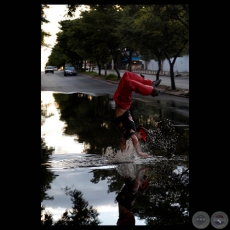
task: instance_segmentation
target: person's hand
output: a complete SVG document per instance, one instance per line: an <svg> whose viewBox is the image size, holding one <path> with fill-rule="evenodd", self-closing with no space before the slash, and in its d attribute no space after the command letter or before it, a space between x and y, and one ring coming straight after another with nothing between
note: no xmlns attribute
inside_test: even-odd
<svg viewBox="0 0 230 230"><path fill-rule="evenodd" d="M150 156L146 153L144 153L140 152L139 155L140 156L146 158Z"/></svg>

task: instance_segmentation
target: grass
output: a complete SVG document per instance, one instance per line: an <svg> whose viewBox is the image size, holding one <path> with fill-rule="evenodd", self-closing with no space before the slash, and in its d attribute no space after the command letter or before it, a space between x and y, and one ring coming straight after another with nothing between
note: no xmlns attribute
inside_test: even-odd
<svg viewBox="0 0 230 230"><path fill-rule="evenodd" d="M92 71L88 72L90 71L85 72L83 71L78 71L78 73L81 73L86 75L89 76L102 79L105 80L110 80L115 82L119 82L118 78L116 74L109 74L106 76L103 74L102 74L99 76L97 72ZM177 90L172 90L171 86L159 85L157 88L161 90L162 92L166 92L177 95L181 93L182 95L184 92L184 90L179 88L175 89ZM101 71L104 72L104 71L105 70Z"/></svg>
<svg viewBox="0 0 230 230"><path fill-rule="evenodd" d="M96 72L91 72L87 71L87 72L82 71L78 71L78 73L80 73L84 74L88 76L94 77L98 77L106 80L119 81L118 78L119 77L115 74L108 74L106 77L105 74L98 75L98 73Z"/></svg>
<svg viewBox="0 0 230 230"><path fill-rule="evenodd" d="M79 71L78 69L78 73L81 73L89 76L96 77L98 76L98 73L96 72L92 72L86 71L88 72L83 71Z"/></svg>

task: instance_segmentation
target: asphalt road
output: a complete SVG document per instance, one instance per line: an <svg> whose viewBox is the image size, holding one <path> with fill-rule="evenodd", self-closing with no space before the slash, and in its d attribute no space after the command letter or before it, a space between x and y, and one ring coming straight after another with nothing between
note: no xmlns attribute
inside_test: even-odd
<svg viewBox="0 0 230 230"><path fill-rule="evenodd" d="M43 70L41 73L41 91L63 92L66 93L81 93L88 94L94 96L98 96L107 94L112 97L118 85L110 82L104 81L100 79L96 79L79 73L77 76L64 76L63 71L55 71L54 74L50 73L45 74ZM160 93L157 97L158 100L171 100L184 102L189 105L189 98L185 98L167 94ZM183 89L188 89L189 85L189 77L179 77L175 79L176 85L185 88ZM133 92L133 98L140 98L144 100L152 101L156 101L156 97L148 97L137 94ZM162 80L161 85L171 85L170 77L164 76L159 76ZM155 80L155 75L145 75L146 78L150 79ZM121 77L123 73L121 70ZM109 74L110 70L106 73Z"/></svg>
<svg viewBox="0 0 230 230"><path fill-rule="evenodd" d="M106 94L112 94L115 92L117 85L115 85L111 83L85 76L78 73L77 76L64 76L63 71L55 71L54 74L50 73L44 74L44 72L41 72L41 91L48 91L59 92L72 93L76 92L80 93L93 94L97 94L101 95Z"/></svg>

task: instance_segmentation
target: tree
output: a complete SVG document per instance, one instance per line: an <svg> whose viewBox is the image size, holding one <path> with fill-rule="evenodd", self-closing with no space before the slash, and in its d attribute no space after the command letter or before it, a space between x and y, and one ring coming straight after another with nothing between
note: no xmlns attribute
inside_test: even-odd
<svg viewBox="0 0 230 230"><path fill-rule="evenodd" d="M56 38L59 47L60 47L65 55L65 64L70 63L71 63L71 65L75 66L77 65L79 67L82 57L76 52L75 48L76 40L75 43L73 42L74 38L73 33L73 24L72 20L63 20L65 21L60 21L59 23L61 27L61 32L58 32L57 35L57 40Z"/></svg>
<svg viewBox="0 0 230 230"><path fill-rule="evenodd" d="M66 62L67 58L67 57L64 53L63 49L57 44L56 43L52 49L50 56L49 54L47 65L53 66L57 66L59 68L62 66L64 66Z"/></svg>
<svg viewBox="0 0 230 230"><path fill-rule="evenodd" d="M65 211L62 216L60 220L59 220L53 225L56 226L96 226L100 224L101 223L99 219L97 218L99 214L93 207L89 205L87 201L84 200L82 196L83 196L82 192L78 190L69 191L69 187L64 189L66 191L66 195L70 195L72 203L73 203L72 210L70 211Z"/></svg>
<svg viewBox="0 0 230 230"><path fill-rule="evenodd" d="M119 28L121 13L121 9L118 5L106 4L89 4L89 10L81 13L82 20L81 20L84 24L86 35L85 33L84 42L87 38L87 44L91 45L93 55L96 59L97 63L99 67L99 74L100 76L101 61L104 65L110 57L114 62L114 68L118 75L118 79L120 79L120 74L117 67L117 63L120 61L121 51L121 45L122 39L120 31L119 33ZM69 13L70 17L73 13L79 5L68 5Z"/></svg>
<svg viewBox="0 0 230 230"><path fill-rule="evenodd" d="M158 80L163 60L167 59L170 67L170 72L171 86L172 90L176 90L173 68L177 58L182 55L186 54L189 46L189 5L166 5L162 4L140 5L133 5L91 4L88 9L80 14L80 19L73 21L61 21L62 31L58 36L59 45L65 52L67 58L72 62L87 60L92 62L96 61L99 68L99 74L100 76L101 66L107 62L111 57L115 64L114 68L118 75L118 79L120 79L120 74L118 70L117 65L125 48L129 51L128 58L131 65L133 52L140 52L141 55L150 57L149 54L153 58L158 61L158 70L156 76ZM68 15L72 18L74 10L81 5L67 5L68 11Z"/></svg>
<svg viewBox="0 0 230 230"><path fill-rule="evenodd" d="M106 62L109 55L108 50L104 42L104 39L102 35L101 37L101 24L99 19L95 21L95 18L98 18L98 12L96 11L85 11L81 13L81 18L76 20L74 20L73 31L73 46L76 51L86 60L90 61L91 62L96 62L99 68L99 76L101 72L101 65L102 65Z"/></svg>
<svg viewBox="0 0 230 230"><path fill-rule="evenodd" d="M120 60L121 52L122 37L118 26L120 22L121 14L122 13L120 9L117 5L105 4L101 4L99 5L90 5L90 9L89 13L95 15L94 22L95 20L94 25L97 24L96 28L100 27L97 31L98 35L96 36L100 36L104 49L108 50L109 55L110 53L110 59L111 57L114 62L114 68L118 75L118 79L120 79L120 74L118 70L117 65ZM104 56L105 60L105 62L108 56L106 56L108 55Z"/></svg>
<svg viewBox="0 0 230 230"><path fill-rule="evenodd" d="M49 23L49 22L46 18L44 11L44 9L48 8L50 7L46 4L41 4L41 25L43 25L43 23ZM50 33L45 31L41 28L41 46L48 46L45 42L44 40L46 36L47 37L51 36L51 34Z"/></svg>
<svg viewBox="0 0 230 230"><path fill-rule="evenodd" d="M50 159L50 157L55 149L46 147L46 144L43 138L41 138L41 165L40 172L41 178L41 188L40 193L41 199L41 203L44 201L42 200L51 200L54 198L49 196L48 197L47 190L51 188L50 184L51 184L54 179L55 179L57 175L56 175L51 171L47 169L49 167L48 162ZM44 226L51 226L53 222L53 220L52 215L51 215L47 212L46 211L44 206L42 205L41 205L41 225ZM42 110L42 116L44 116L46 117L50 115L47 115L45 110ZM42 216L43 217L45 218L42 219Z"/></svg>
<svg viewBox="0 0 230 230"><path fill-rule="evenodd" d="M157 79L159 79L159 75L161 68L162 61L166 59L168 60L170 67L171 88L176 91L173 67L175 63L177 57L185 53L187 49L189 40L188 27L186 26L188 23L188 14L181 5L162 5L154 4L152 5L147 5L139 11L139 15L134 22L135 25L139 30L141 34L141 39L142 43L139 44L141 50L145 53L149 52L153 54L154 59L158 61L159 66L157 74ZM176 12L179 16L175 17Z"/></svg>
<svg viewBox="0 0 230 230"><path fill-rule="evenodd" d="M123 49L125 51L126 57L128 60L129 65L128 66L128 71L132 71L131 67L133 54L135 53L139 53L139 46L138 46L141 41L140 39L141 35L136 27L134 23L133 23L138 15L138 13L142 7L142 5L121 5L122 11L121 9L122 15L121 13L122 17L120 17L119 28L119 33L121 33Z"/></svg>

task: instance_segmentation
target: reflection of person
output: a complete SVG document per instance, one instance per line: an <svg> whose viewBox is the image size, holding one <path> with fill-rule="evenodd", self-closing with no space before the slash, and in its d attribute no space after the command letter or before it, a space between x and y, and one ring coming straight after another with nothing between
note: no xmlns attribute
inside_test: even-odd
<svg viewBox="0 0 230 230"><path fill-rule="evenodd" d="M129 109L131 105L132 101L132 92L134 92L146 96L150 95L154 97L159 95L160 91L155 88L161 83L161 79L154 81L146 79L132 72L126 71L123 75L118 86L118 87L113 96L113 98L116 104L115 117L114 121L116 125L121 131L123 134L121 144L121 151L124 151L126 147L126 140L131 138L136 151L139 156L146 157L150 156L146 153L142 153L140 149L139 140L146 142L147 130L141 125L137 127L133 120Z"/></svg>
<svg viewBox="0 0 230 230"><path fill-rule="evenodd" d="M117 221L117 226L135 226L135 218L132 209L138 194L138 192L143 193L146 191L149 186L149 184L148 179L146 175L142 176L142 172L146 171L149 168L145 167L142 167L144 168L141 168L137 171L136 176L134 180L130 180L129 178L125 178L125 184L122 188L119 194L117 195L116 200L118 201L119 217Z"/></svg>

